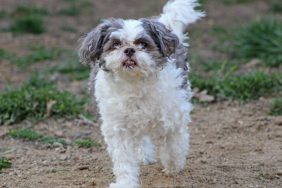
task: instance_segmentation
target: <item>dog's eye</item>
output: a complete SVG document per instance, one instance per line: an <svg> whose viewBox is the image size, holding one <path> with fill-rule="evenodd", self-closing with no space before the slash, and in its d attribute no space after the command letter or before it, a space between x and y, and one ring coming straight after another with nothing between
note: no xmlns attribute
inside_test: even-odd
<svg viewBox="0 0 282 188"><path fill-rule="evenodd" d="M145 49L149 47L149 43L147 41L140 39L136 41L135 44L139 46L143 49Z"/></svg>
<svg viewBox="0 0 282 188"><path fill-rule="evenodd" d="M149 46L147 42L142 41L140 42L139 43L139 44L142 48L143 49L149 48L147 47Z"/></svg>
<svg viewBox="0 0 282 188"><path fill-rule="evenodd" d="M112 48L117 48L121 46L121 42L118 40L114 40L112 43Z"/></svg>

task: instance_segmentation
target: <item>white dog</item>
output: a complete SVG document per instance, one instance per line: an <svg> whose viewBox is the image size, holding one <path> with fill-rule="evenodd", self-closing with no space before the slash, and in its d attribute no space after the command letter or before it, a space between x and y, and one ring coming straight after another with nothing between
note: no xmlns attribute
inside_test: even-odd
<svg viewBox="0 0 282 188"><path fill-rule="evenodd" d="M102 122L101 129L113 163L113 170L116 177L116 182L111 184L109 188L135 188L140 187L139 180L139 162L142 161L146 164L157 161L155 155L158 151L159 157L166 173L173 173L178 172L184 168L189 144L189 135L187 125L190 121L189 113L192 107L189 101L192 95L187 77L188 71L188 65L186 61L187 49L186 36L184 32L187 26L203 16L203 13L195 10L197 4L196 0L173 0L166 4L161 15L151 19L127 20L113 18L104 21L90 32L83 38L79 52L81 62L91 64L93 69L91 74L90 85L91 90L95 92L95 97L100 111ZM154 145L158 146L157 152Z"/></svg>

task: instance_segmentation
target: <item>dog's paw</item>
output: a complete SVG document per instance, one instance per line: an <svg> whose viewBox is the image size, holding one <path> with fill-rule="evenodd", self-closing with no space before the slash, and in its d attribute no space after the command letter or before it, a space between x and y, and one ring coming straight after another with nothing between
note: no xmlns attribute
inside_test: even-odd
<svg viewBox="0 0 282 188"><path fill-rule="evenodd" d="M120 181L119 181L115 183L111 183L109 187L110 188L140 188L140 185L138 183L131 181L126 180L122 180Z"/></svg>

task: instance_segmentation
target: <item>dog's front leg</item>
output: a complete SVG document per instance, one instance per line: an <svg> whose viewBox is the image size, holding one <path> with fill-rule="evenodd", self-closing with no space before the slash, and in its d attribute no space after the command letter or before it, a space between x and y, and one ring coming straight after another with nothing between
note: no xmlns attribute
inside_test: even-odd
<svg viewBox="0 0 282 188"><path fill-rule="evenodd" d="M160 156L161 162L164 167L164 173L173 175L171 174L177 173L183 169L185 165L187 153L188 153L189 143L189 134L188 130L186 126L182 126L181 128L170 132L164 138L160 148Z"/></svg>
<svg viewBox="0 0 282 188"><path fill-rule="evenodd" d="M107 143L108 147L108 151L112 159L113 165L113 171L116 177L116 182L111 184L110 183L110 188L139 188L139 169L138 158L134 152L134 140L125 130L121 130L113 132L112 133L113 129L112 131L108 132L103 131L106 143Z"/></svg>

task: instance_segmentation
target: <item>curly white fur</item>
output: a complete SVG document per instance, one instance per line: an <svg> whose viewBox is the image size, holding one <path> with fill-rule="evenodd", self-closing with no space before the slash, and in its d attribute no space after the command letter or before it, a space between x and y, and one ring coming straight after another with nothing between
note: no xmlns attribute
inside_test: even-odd
<svg viewBox="0 0 282 188"><path fill-rule="evenodd" d="M142 82L126 83L122 80L117 80L110 78L104 71L99 71L96 80L96 95L103 123L101 129L108 147L108 151L112 158L114 166L114 173L117 177L117 183L112 185L111 187L127 188L138 187L138 168L139 159L143 160L143 162L148 163L155 161L154 150L148 138L150 137L153 142L160 147L159 155L166 172L177 172L184 168L189 142L189 138L187 126L190 120L189 115L192 108L188 100L191 96L191 93L180 89L182 82L181 71L175 68L172 62L167 64L159 74L141 81ZM139 158L135 154L139 154Z"/></svg>
<svg viewBox="0 0 282 188"><path fill-rule="evenodd" d="M188 25L192 23L205 16L205 14L204 13L200 11L196 11L195 8L199 5L197 1L198 0L171 0L164 6L163 10L163 14L160 15L159 21L164 24L174 32L179 38L182 42L186 39L186 36L184 32Z"/></svg>

